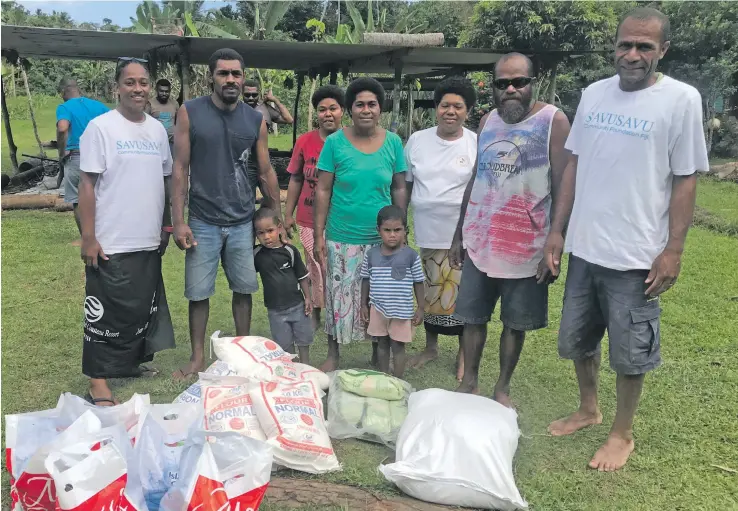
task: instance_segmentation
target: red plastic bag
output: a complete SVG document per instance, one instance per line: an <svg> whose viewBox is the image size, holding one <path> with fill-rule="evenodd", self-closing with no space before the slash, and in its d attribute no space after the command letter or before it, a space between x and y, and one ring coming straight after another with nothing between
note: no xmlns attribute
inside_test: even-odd
<svg viewBox="0 0 738 511"><path fill-rule="evenodd" d="M136 499L130 498L126 491L128 475L125 451L128 446L119 447L120 441L129 442L122 430L118 439L92 435L80 442L64 446L51 452L44 463L57 489L56 511L144 511L142 507L133 503Z"/></svg>
<svg viewBox="0 0 738 511"><path fill-rule="evenodd" d="M36 424L39 429L20 429L12 433L15 437L12 446L8 447L9 469L14 480L12 484L11 495L14 510L35 511L55 511L56 493L53 481L44 464L47 456L53 451L64 445L76 442L78 438L97 431L101 429L100 421L90 412L86 412L65 431L59 432L53 427L56 419L52 417L42 417ZM17 422L11 421L8 426L7 436L11 435L10 427L29 426L32 422L21 420Z"/></svg>
<svg viewBox="0 0 738 511"><path fill-rule="evenodd" d="M234 432L214 432L196 431L189 440L181 461L179 480L165 495L161 502L160 511L254 511L258 510L267 489L271 474L272 460L271 450L266 443L246 437Z"/></svg>

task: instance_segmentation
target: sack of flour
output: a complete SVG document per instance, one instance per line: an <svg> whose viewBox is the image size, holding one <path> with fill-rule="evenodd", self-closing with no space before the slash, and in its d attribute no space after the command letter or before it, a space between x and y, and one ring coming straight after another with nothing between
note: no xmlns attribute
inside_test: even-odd
<svg viewBox="0 0 738 511"><path fill-rule="evenodd" d="M310 473L317 474L340 470L340 465L334 453L324 420L321 392L312 381L295 383L259 382L253 385L250 391L254 408L267 439L267 443L272 446L275 462L285 467Z"/></svg>
<svg viewBox="0 0 738 511"><path fill-rule="evenodd" d="M203 396L202 404L204 409L204 427L205 431L221 432L232 431L254 439L263 441L267 439L254 409L250 388L257 383L244 378L233 376L220 376L201 374L201 381Z"/></svg>
<svg viewBox="0 0 738 511"><path fill-rule="evenodd" d="M513 458L517 448L519 434L516 412L490 399L481 396L457 393L439 389L428 389L411 394L409 401L409 413L398 435L395 462L378 467L386 479L411 496L425 501L452 506L510 511L527 508L527 504L516 487L513 474Z"/></svg>

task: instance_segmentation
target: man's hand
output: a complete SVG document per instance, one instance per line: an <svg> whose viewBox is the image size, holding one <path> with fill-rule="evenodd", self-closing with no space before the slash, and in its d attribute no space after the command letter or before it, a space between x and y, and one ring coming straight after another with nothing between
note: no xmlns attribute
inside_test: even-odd
<svg viewBox="0 0 738 511"><path fill-rule="evenodd" d="M362 323L366 325L369 323L370 313L369 305L368 304L364 304L361 308L361 319Z"/></svg>
<svg viewBox="0 0 738 511"><path fill-rule="evenodd" d="M559 276L560 270L561 257L564 246L564 239L562 233L550 232L546 240L544 248L544 260L547 267L553 277L556 278Z"/></svg>
<svg viewBox="0 0 738 511"><path fill-rule="evenodd" d="M181 250L186 250L191 248L197 246L197 242L194 237L190 228L186 223L181 223L174 227L175 242Z"/></svg>
<svg viewBox="0 0 738 511"><path fill-rule="evenodd" d="M465 250L463 249L462 242L460 236L455 235L452 242L451 247L449 251L449 263L452 268L457 270L461 270L465 256Z"/></svg>
<svg viewBox="0 0 738 511"><path fill-rule="evenodd" d="M305 307L304 311L306 316L310 316L312 314L313 306L310 298L306 297L305 300Z"/></svg>
<svg viewBox="0 0 738 511"><path fill-rule="evenodd" d="M680 272L681 264L681 253L667 248L654 260L652 266L645 283L650 285L645 292L646 295L652 298L659 296L673 286L677 279Z"/></svg>
<svg viewBox="0 0 738 511"><path fill-rule="evenodd" d="M162 230L160 244L158 252L163 257L167 249L170 239L170 235L172 234L166 231Z"/></svg>
<svg viewBox="0 0 738 511"><path fill-rule="evenodd" d="M298 230L297 225L294 218L290 215L285 215L284 222L284 228L287 234L288 233L293 232L297 232Z"/></svg>
<svg viewBox="0 0 738 511"><path fill-rule="evenodd" d="M418 307L414 315L413 320L413 325L417 327L418 326L423 322L424 313L424 309L422 307Z"/></svg>
<svg viewBox="0 0 738 511"><path fill-rule="evenodd" d="M540 284L551 284L555 282L558 277L553 275L547 264L545 255L539 262L536 275L537 283Z"/></svg>
<svg viewBox="0 0 738 511"><path fill-rule="evenodd" d="M263 98L265 102L270 102L279 103L279 101L275 96L268 92L266 92Z"/></svg>
<svg viewBox="0 0 738 511"><path fill-rule="evenodd" d="M89 238L83 238L81 248L81 257L86 266L92 266L96 271L98 268L98 257L105 261L110 260L104 253L99 243L95 237Z"/></svg>
<svg viewBox="0 0 738 511"><path fill-rule="evenodd" d="M314 245L313 254L317 262L322 266L327 265L327 251L324 236L317 237L317 235L314 240Z"/></svg>

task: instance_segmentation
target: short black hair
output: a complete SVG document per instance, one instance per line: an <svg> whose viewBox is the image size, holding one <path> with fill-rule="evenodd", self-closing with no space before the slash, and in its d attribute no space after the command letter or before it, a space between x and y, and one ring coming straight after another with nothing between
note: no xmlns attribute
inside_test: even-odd
<svg viewBox="0 0 738 511"><path fill-rule="evenodd" d="M127 67L132 64L138 64L145 68L147 74L149 74L149 69L146 63L135 60L120 60L117 65L114 78L116 83L118 82L122 74L122 71Z"/></svg>
<svg viewBox="0 0 738 511"><path fill-rule="evenodd" d="M237 60L240 62L242 70L244 67L244 61L241 55L236 51L230 48L223 48L216 51L210 56L208 65L211 75L213 74L217 65L217 60Z"/></svg>
<svg viewBox="0 0 738 511"><path fill-rule="evenodd" d="M60 80L58 87L58 91L61 93L68 89L78 89L78 85L75 79L70 77L65 77Z"/></svg>
<svg viewBox="0 0 738 511"><path fill-rule="evenodd" d="M322 100L330 98L336 101L342 109L345 109L345 95L342 89L335 85L325 85L316 90L311 99L313 108L317 109L318 105Z"/></svg>
<svg viewBox="0 0 738 511"><path fill-rule="evenodd" d="M155 87L163 86L167 86L171 88L171 83L168 79L164 78L160 79L156 82Z"/></svg>
<svg viewBox="0 0 738 511"><path fill-rule="evenodd" d="M270 208L262 207L256 211L253 217L253 222L254 224L258 221L270 218L274 221L275 225L281 225L281 221L280 218L275 211Z"/></svg>
<svg viewBox="0 0 738 511"><path fill-rule="evenodd" d="M394 205L389 205L384 207L378 212L377 219L377 227L380 228L385 221L392 220L401 220L406 230L407 228L407 222L406 215L404 210L398 206Z"/></svg>
<svg viewBox="0 0 738 511"><path fill-rule="evenodd" d="M671 33L670 21L667 15L654 8L648 7L637 7L626 13L618 24L616 32L616 39L618 36L621 25L628 19L631 18L643 21L654 19L658 20L661 24L661 42L662 44L670 40Z"/></svg>
<svg viewBox="0 0 738 511"><path fill-rule="evenodd" d="M529 77L535 77L535 67L531 59L527 56L521 53L517 52L511 52L502 56L495 65L494 70L494 75L497 76L497 71L499 66L510 60L514 58L520 58L524 59L526 63L528 68L527 72Z"/></svg>
<svg viewBox="0 0 738 511"><path fill-rule="evenodd" d="M381 108L384 109L385 97L385 91L383 87L376 79L368 77L361 77L352 81L347 87L345 95L345 104L348 109L351 109L358 95L362 92L370 92L375 95Z"/></svg>
<svg viewBox="0 0 738 511"><path fill-rule="evenodd" d="M434 102L437 108L446 94L455 94L462 97L468 110L472 109L476 102L477 96L475 88L469 79L458 76L443 79L436 87L434 91Z"/></svg>
<svg viewBox="0 0 738 511"><path fill-rule="evenodd" d="M244 88L249 87L260 89L260 82L254 79L247 79L243 81L243 86Z"/></svg>

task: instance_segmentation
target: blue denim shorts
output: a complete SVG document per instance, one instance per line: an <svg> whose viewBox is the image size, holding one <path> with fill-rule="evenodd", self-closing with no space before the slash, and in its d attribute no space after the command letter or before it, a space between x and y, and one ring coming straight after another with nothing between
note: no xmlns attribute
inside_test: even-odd
<svg viewBox="0 0 738 511"><path fill-rule="evenodd" d="M247 222L236 226L222 227L210 224L193 217L188 222L197 245L187 250L185 262L185 297L190 301L201 301L209 298L215 294L215 284L219 262L221 261L231 291L241 294L254 294L259 288L254 264L253 253L254 238L252 222Z"/></svg>
<svg viewBox="0 0 738 511"><path fill-rule="evenodd" d="M610 367L618 374L641 375L661 365L660 346L660 316L661 310L658 298L650 299L646 296L648 270L617 271L593 264L570 254L563 304L558 343L559 356L566 359L577 360L598 354L604 333L608 333Z"/></svg>
<svg viewBox="0 0 738 511"><path fill-rule="evenodd" d="M80 155L78 151L73 151L69 156L64 163L64 178L63 182L64 190L64 202L74 204L78 204L78 190L80 179Z"/></svg>

